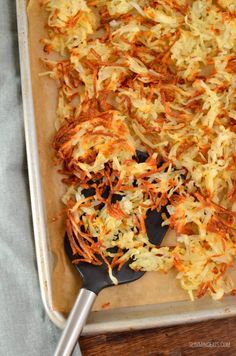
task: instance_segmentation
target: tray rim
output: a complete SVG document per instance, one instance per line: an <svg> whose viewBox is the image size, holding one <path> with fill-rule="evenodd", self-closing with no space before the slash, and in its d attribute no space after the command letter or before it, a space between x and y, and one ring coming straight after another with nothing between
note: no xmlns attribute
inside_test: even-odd
<svg viewBox="0 0 236 356"><path fill-rule="evenodd" d="M43 192L40 174L38 149L36 132L30 65L28 35L27 4L29 0L16 0L18 37L20 60L21 83L22 93L24 126L30 190L34 235L39 281L42 299L44 307L49 317L54 324L60 328L64 328L66 319L62 313L53 310L52 306L51 285L51 266L50 262L51 256L48 245L47 238L47 227L44 206ZM100 333L117 332L167 326L200 321L211 319L218 319L236 315L236 301L235 297L226 297L223 301L217 302L206 299L192 303L191 301L180 301L173 303L164 303L142 306L122 308L117 309L91 312L86 325L83 331L82 335L91 335Z"/></svg>
<svg viewBox="0 0 236 356"><path fill-rule="evenodd" d="M47 240L47 230L46 219L44 211L44 205L42 185L41 181L39 163L39 159L35 121L32 87L30 68L30 63L28 39L27 0L16 0L18 38L20 61L21 84L23 107L23 113L26 148L30 194L35 246L39 280L41 295L45 309L49 317L58 327L63 328L66 320L62 314L54 311L52 308L50 271L51 267L49 262L50 260L50 255Z"/></svg>

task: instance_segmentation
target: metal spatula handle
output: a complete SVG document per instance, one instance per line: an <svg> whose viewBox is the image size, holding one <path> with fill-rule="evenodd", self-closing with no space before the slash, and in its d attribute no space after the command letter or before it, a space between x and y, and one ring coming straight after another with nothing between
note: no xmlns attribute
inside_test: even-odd
<svg viewBox="0 0 236 356"><path fill-rule="evenodd" d="M81 333L84 326L89 313L96 297L95 293L89 290L82 288L79 293L74 305L68 318L68 320L60 339L56 350L54 356L71 356L75 346Z"/></svg>

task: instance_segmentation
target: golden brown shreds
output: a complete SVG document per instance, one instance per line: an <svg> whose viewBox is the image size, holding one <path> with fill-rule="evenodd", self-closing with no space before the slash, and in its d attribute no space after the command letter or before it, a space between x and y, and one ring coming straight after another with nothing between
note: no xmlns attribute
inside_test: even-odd
<svg viewBox="0 0 236 356"><path fill-rule="evenodd" d="M98 101L100 109L105 112L109 111L113 109L113 107L108 101L108 97L111 92L112 91L104 90L102 91L100 91L99 94Z"/></svg>
<svg viewBox="0 0 236 356"><path fill-rule="evenodd" d="M228 233L234 233L236 232L236 228L226 223L227 222L219 217L221 216L213 216L207 225L206 230L207 228L207 231L216 233L220 235L224 236Z"/></svg>
<svg viewBox="0 0 236 356"><path fill-rule="evenodd" d="M174 254L174 265L176 269L180 272L183 272L184 270L184 266L179 257L177 254Z"/></svg>
<svg viewBox="0 0 236 356"><path fill-rule="evenodd" d="M206 198L202 196L199 192L195 192L197 193L194 193L194 196L201 202L206 206L210 206L211 207L218 213L224 214L236 217L236 212L233 211L229 209L227 209L223 207L218 204L217 204L212 201L207 197Z"/></svg>
<svg viewBox="0 0 236 356"><path fill-rule="evenodd" d="M122 211L122 210L119 203L111 204L112 203L107 203L107 210L110 216L111 216L117 219L128 218L128 215Z"/></svg>
<svg viewBox="0 0 236 356"><path fill-rule="evenodd" d="M102 193L100 193L100 190L97 186L96 188L96 197L98 201L103 202L105 203L107 200L107 199L102 197Z"/></svg>
<svg viewBox="0 0 236 356"><path fill-rule="evenodd" d="M234 20L236 17L236 12L232 12L224 11L223 13L222 11L222 16L223 22L228 22L226 21Z"/></svg>
<svg viewBox="0 0 236 356"><path fill-rule="evenodd" d="M200 298L204 296L207 292L207 291L210 287L210 283L209 282L205 282L201 284L197 292L197 298Z"/></svg>
<svg viewBox="0 0 236 356"><path fill-rule="evenodd" d="M120 271L127 261L128 260L123 259L125 260L119 262L118 267L118 271Z"/></svg>
<svg viewBox="0 0 236 356"><path fill-rule="evenodd" d="M185 4L181 5L178 2L178 0L163 0L163 1L166 5L182 14L184 16L185 16L189 7L190 2L189 0L185 0ZM158 2L156 1L152 1L151 0L150 5L152 8L156 8L158 6Z"/></svg>
<svg viewBox="0 0 236 356"><path fill-rule="evenodd" d="M230 199L234 201L236 200L236 182L233 187L228 193L229 200Z"/></svg>
<svg viewBox="0 0 236 356"><path fill-rule="evenodd" d="M229 73L236 73L236 56L231 56L233 57L229 58L228 63L226 68Z"/></svg>
<svg viewBox="0 0 236 356"><path fill-rule="evenodd" d="M183 142L179 147L176 153L176 157L178 158L182 153L187 151L190 148L194 146L195 146L194 142L189 141L189 143L186 139L186 141L183 141Z"/></svg>
<svg viewBox="0 0 236 356"><path fill-rule="evenodd" d="M70 153L71 145L70 140L72 136L76 134L80 128L80 123L81 123L87 120L96 119L96 116L98 120L100 120L102 124L108 127L110 125L110 121L112 117L112 112L102 112L93 111L91 107L89 108L88 106L88 111L84 114L80 115L80 117L68 122L67 122L63 125L61 127L56 134L53 141L53 148L62 154L66 154L64 157L66 158ZM92 110L92 113L97 115L89 116ZM88 101L87 105L91 104L91 101ZM106 135L110 135L112 134L106 133L103 134ZM92 131L90 135L94 134Z"/></svg>
<svg viewBox="0 0 236 356"><path fill-rule="evenodd" d="M197 2L172 0L150 1L144 5L138 1L141 11L120 9L121 14L113 7L115 15L111 15L110 0L102 7L92 0L86 4L100 16L96 30L91 21L84 23L80 11L65 20L65 28L47 26L49 38L42 41L46 53L53 51L66 54L59 62L45 61L50 76L57 80L60 91L63 95L63 103L58 115L61 126L54 139L53 145L58 159L63 165L64 183L72 187L74 192L67 202L68 233L73 251L77 254L75 264L84 261L99 265L102 257L110 271L116 266L119 270L125 262L123 252L119 251L110 263L106 257L106 250L85 228L80 220L80 202L89 212L84 215L90 225L95 223L102 202L110 219L127 221L130 216L126 211L132 204L112 203L112 194L122 191L126 198L139 189L144 199L139 206L143 212L134 217L135 227L145 235L145 214L148 209L160 210L162 206L169 205L171 214L168 224L179 234L188 236L195 235L199 240L200 228L193 220L195 212L200 214L199 223L206 234L218 237L217 242L226 254L228 243L226 236L235 235L235 214L230 210L235 200L235 172L236 157L227 143L234 140L232 135L236 132L235 117L235 104L232 85L235 72L235 56L231 47L234 37L233 15L221 12L219 21L215 1L209 12L209 2L202 0L200 5L207 7L206 15L202 12L200 17L194 11ZM110 157L107 163L102 162L100 172L93 171L93 165L99 155L99 145L82 153L80 160L75 159L79 144L75 147L73 138L81 129L81 123L90 122L85 135L93 140L100 138L106 142L113 138L118 147L126 148L127 143L123 133L112 130L112 115L122 115L130 133L134 148L147 151L150 157L145 162L149 168L136 174L136 186L127 177L126 168L138 163L137 158ZM159 183L164 183L170 167L180 167L189 178L168 198L170 193L178 183L170 178L166 190L157 188ZM210 282L200 281L190 291L197 290L198 297L217 292L214 279ZM81 189L95 188L96 194L93 198L97 204L91 213L90 200L84 201L80 194ZM185 267L179 256L169 251L174 260L174 268L184 273ZM221 278L226 269L222 264L221 269L215 268L215 278ZM228 199L218 199L218 193L222 184ZM131 127L134 122L140 129L139 140ZM152 20L145 15L149 6L154 10ZM206 241L200 247L205 251L210 252L210 244ZM206 210L211 216L204 227L201 222L205 220ZM54 8L50 14L56 21L59 14ZM188 203L194 213L186 219ZM102 151L102 155L107 156L112 152L109 144L107 150ZM228 39L227 46L221 43L224 36ZM204 182L212 180L213 190ZM107 199L102 193L109 188ZM152 181L151 176L161 177ZM197 186L200 191L193 195Z"/></svg>
<svg viewBox="0 0 236 356"><path fill-rule="evenodd" d="M69 210L67 213L68 217L70 220L71 226L73 229L75 239L78 240L79 243L84 243L85 240L90 243L92 244L94 241L90 234L83 232L82 233L81 226L83 226L81 221L78 223L77 224L73 216L73 215ZM84 198L88 200L91 198ZM85 246L84 246L85 248L87 247Z"/></svg>
<svg viewBox="0 0 236 356"><path fill-rule="evenodd" d="M110 27L107 23L104 23L103 26L105 30L105 34L104 35L100 40L102 43L106 43L106 41L110 41L111 40L111 36Z"/></svg>
<svg viewBox="0 0 236 356"><path fill-rule="evenodd" d="M119 248L115 256L115 258L114 256L111 263L111 267L112 269L118 265L120 266L121 262L119 261L120 257L124 255L124 251L123 253L122 249ZM119 266L118 269L119 271Z"/></svg>
<svg viewBox="0 0 236 356"><path fill-rule="evenodd" d="M173 102L175 99L175 93L173 92L173 88L172 90L167 88L163 86L160 88L160 92L161 98L163 103L169 102Z"/></svg>
<svg viewBox="0 0 236 356"><path fill-rule="evenodd" d="M43 48L43 51L47 54L49 55L53 50L53 46L50 44L45 44Z"/></svg>
<svg viewBox="0 0 236 356"><path fill-rule="evenodd" d="M60 181L63 181L61 182L68 186L72 186L77 187L80 181L79 178L78 178L73 175L69 176L71 177L65 178L64 178Z"/></svg>
<svg viewBox="0 0 236 356"><path fill-rule="evenodd" d="M55 150L59 150L62 145L69 140L74 131L76 124L75 122L69 123L66 122L57 132L53 140L53 147Z"/></svg>
<svg viewBox="0 0 236 356"><path fill-rule="evenodd" d="M92 263L91 259L87 258L75 258L77 259L73 259L72 263L75 264L75 265L83 262L88 263L95 265L97 264L93 261ZM100 265L101 263L99 264L98 262L97 265Z"/></svg>
<svg viewBox="0 0 236 356"><path fill-rule="evenodd" d="M82 11L78 11L77 14L70 18L66 23L65 27L74 27L77 23L79 19L80 15L81 17Z"/></svg>
<svg viewBox="0 0 236 356"><path fill-rule="evenodd" d="M98 101L94 98L91 99L87 98L82 102L80 106L81 112L79 119L80 121L84 121L88 120L93 117L99 116L100 113L101 115L101 111L99 109Z"/></svg>
<svg viewBox="0 0 236 356"><path fill-rule="evenodd" d="M112 15L111 17L106 7L104 7L100 9L100 14L101 18L100 21L102 25L109 23L112 19Z"/></svg>
<svg viewBox="0 0 236 356"><path fill-rule="evenodd" d="M67 223L67 232L72 249L73 255L79 255L81 259L85 259L90 261L90 263L97 265L98 265L102 264L98 257L96 257L96 254L100 254L99 250L95 243L93 239L89 238L88 235L79 230L78 234L78 229L74 223L73 222L73 218L71 214L69 214L70 223ZM71 223L71 228L70 226Z"/></svg>
<svg viewBox="0 0 236 356"><path fill-rule="evenodd" d="M82 256L83 254L83 252L79 245L75 242L74 236L73 233L73 229L71 225L71 223L69 219L67 219L66 223L67 235L69 239L70 245L71 246L73 255L78 254Z"/></svg>

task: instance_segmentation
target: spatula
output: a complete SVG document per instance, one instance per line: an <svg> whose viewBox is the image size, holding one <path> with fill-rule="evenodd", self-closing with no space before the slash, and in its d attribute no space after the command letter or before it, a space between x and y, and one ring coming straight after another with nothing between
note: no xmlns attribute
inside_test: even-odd
<svg viewBox="0 0 236 356"><path fill-rule="evenodd" d="M70 314L65 328L63 332L55 353L55 356L70 356L72 353L84 326L88 315L91 309L96 297L101 290L105 288L113 285L113 284L108 274L107 266L103 261L102 265L98 266L83 262L75 266L82 278L82 283L83 287L81 289ZM132 270L129 266L130 260L125 265L124 264L119 272L117 269L113 269L113 274L117 279L119 284L128 283L137 280L144 275L145 272L137 271ZM166 232L166 227L161 227L160 221L161 223L160 213L152 214L152 212L146 220L147 231L150 231L151 239L153 241L154 227L159 228L155 230L155 235L158 236L158 230L162 240ZM69 241L67 235L65 237L65 249L68 256L72 261L79 256L73 256ZM160 236L158 240L160 241Z"/></svg>
<svg viewBox="0 0 236 356"><path fill-rule="evenodd" d="M88 263L83 262L76 265L76 268L79 272L82 279L82 283L83 287L81 289L70 314L65 328L63 332L55 353L55 356L70 356L77 342L92 306L97 295L104 288L114 285L108 275L107 266L104 262L99 267ZM134 272L129 266L130 261L128 261L119 272L117 269L113 269L113 274L117 279L119 284L129 283L142 277L145 272ZM67 254L71 260L76 259L73 255L67 235L65 237L65 249Z"/></svg>
<svg viewBox="0 0 236 356"><path fill-rule="evenodd" d="M83 287L81 289L70 314L65 328L63 332L55 353L55 356L69 356L71 355L81 333L84 325L97 295L102 289L114 285L109 276L107 266L103 260L101 260L102 264L99 266L95 266L86 262L82 262L75 266L82 278ZM149 240L152 244L160 245L167 231L168 227L161 227L162 220L161 215L165 209L164 207L161 212L149 210L145 220L146 229ZM122 267L120 271L113 269L113 274L117 279L119 284L128 283L137 280L144 275L144 272L132 270L129 266L131 261L129 260ZM68 237L65 234L65 249L68 256L72 261L80 256L73 256ZM94 188L89 188L82 191L85 197L96 195ZM147 158L146 154L138 150L137 155L140 162L144 162ZM116 194L112 197L113 203L122 199L122 196ZM105 195L110 192L104 192Z"/></svg>

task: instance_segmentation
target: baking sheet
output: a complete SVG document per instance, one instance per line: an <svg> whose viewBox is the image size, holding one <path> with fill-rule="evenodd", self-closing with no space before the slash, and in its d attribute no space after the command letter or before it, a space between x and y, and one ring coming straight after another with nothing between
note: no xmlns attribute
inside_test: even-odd
<svg viewBox="0 0 236 356"><path fill-rule="evenodd" d="M45 14L39 5L39 1L31 0L28 8L29 18L29 36L31 52L31 69L34 98L34 109L33 106L31 88L31 78L29 68L26 6L27 0L17 0L19 38L25 126L31 197L35 236L36 249L41 290L45 307L49 316L57 325L62 327L66 321L61 313L67 313L70 309L79 288L80 282L77 274L65 256L63 247L64 221L60 218L54 223L53 219L63 208L60 201L64 188L57 173L57 169L53 164L53 152L49 149L54 130L56 99L56 87L54 81L37 75L44 70L38 58L44 56L39 40L45 35L44 28ZM114 287L103 291L99 296L83 333L93 333L153 327L202 320L210 318L219 318L231 315L236 315L236 299L230 296L219 302L213 302L208 297L196 302L182 301L187 298L185 292L181 290L173 274L164 275L157 273L147 273L142 279L129 285ZM102 304L109 302L111 310L102 310ZM233 269L230 274L236 281L236 274ZM48 247L48 241L53 252L53 259ZM37 140L36 141L35 122L36 121ZM43 188L43 196L41 189L41 180ZM38 152L40 161L38 165ZM34 122L34 112L36 118Z"/></svg>

